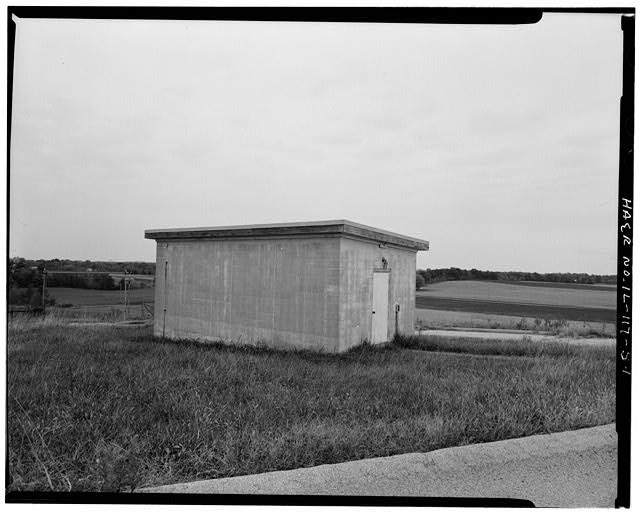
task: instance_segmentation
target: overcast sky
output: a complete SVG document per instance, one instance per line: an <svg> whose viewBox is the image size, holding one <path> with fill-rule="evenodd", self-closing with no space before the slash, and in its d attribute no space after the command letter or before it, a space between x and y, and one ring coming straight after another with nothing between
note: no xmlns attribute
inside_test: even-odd
<svg viewBox="0 0 640 513"><path fill-rule="evenodd" d="M10 251L11 257L154 261L156 242L143 239L146 228L207 226L333 219L347 219L431 241L431 250L418 255L418 268L451 267L548 272L615 273L619 106L622 66L622 34L619 14L548 14L536 25L497 26L226 22L17 20L11 148Z"/></svg>

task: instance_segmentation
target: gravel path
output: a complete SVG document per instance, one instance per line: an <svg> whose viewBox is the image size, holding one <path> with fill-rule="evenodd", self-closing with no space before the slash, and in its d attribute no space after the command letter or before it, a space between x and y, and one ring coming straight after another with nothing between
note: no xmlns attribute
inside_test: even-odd
<svg viewBox="0 0 640 513"><path fill-rule="evenodd" d="M531 333L483 330L460 330L430 329L428 330L421 330L418 334L450 338L471 338L501 340L521 340L525 337L533 341L540 341L563 342L582 345L615 345L616 341L615 338L571 338Z"/></svg>

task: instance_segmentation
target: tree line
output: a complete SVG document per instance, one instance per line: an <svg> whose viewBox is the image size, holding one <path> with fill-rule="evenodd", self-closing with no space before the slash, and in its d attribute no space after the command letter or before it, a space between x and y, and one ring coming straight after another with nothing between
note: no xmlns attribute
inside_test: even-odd
<svg viewBox="0 0 640 513"><path fill-rule="evenodd" d="M115 280L107 273L123 273L151 275L155 275L155 263L143 262L115 262L67 260L54 259L48 260L30 260L17 257L9 259L7 273L8 303L14 305L24 305L37 308L42 306L42 300L43 282L46 269L46 289L54 287L64 287L105 290L118 290L121 286L121 280ZM55 301L45 289L45 305L53 305ZM66 271L62 274L50 273L49 271Z"/></svg>
<svg viewBox="0 0 640 513"><path fill-rule="evenodd" d="M583 273L545 273L514 271L503 272L489 271L485 271L474 269L469 270L452 267L453 268L427 269L418 269L416 275L416 288L419 289L427 284L445 281L468 280L514 281L554 282L561 283L602 284L617 284L617 279L616 275L598 275Z"/></svg>
<svg viewBox="0 0 640 513"><path fill-rule="evenodd" d="M148 275L155 275L155 262L125 261L120 262L108 261L77 260L59 259L48 259L30 260L22 258L14 258L10 260L22 261L28 267L38 266L42 265L49 271L64 271L108 273L124 273Z"/></svg>
<svg viewBox="0 0 640 513"><path fill-rule="evenodd" d="M48 273L46 280L47 287L64 287L90 289L105 290L115 290L120 288L119 279L117 283L108 273L76 274L52 274Z"/></svg>

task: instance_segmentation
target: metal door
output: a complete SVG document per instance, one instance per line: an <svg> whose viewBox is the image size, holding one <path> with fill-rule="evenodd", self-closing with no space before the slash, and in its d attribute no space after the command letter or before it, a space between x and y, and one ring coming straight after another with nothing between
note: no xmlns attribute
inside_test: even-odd
<svg viewBox="0 0 640 513"><path fill-rule="evenodd" d="M389 271L383 272L373 272L373 290L372 313L372 343L375 344L388 341L388 319L389 315L388 308L389 284Z"/></svg>

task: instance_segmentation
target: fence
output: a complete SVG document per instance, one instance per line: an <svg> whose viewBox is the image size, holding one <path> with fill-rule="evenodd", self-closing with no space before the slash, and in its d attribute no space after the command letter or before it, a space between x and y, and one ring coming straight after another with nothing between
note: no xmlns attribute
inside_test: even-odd
<svg viewBox="0 0 640 513"><path fill-rule="evenodd" d="M8 305L8 309L7 312L10 319L12 319L16 316L41 316L45 314L44 308L40 307L35 307L19 305Z"/></svg>
<svg viewBox="0 0 640 513"><path fill-rule="evenodd" d="M65 318L110 320L114 322L134 320L153 320L153 303L141 303L139 304L131 304L125 305L121 304L99 305L91 305L64 307L58 307L54 306L47 309L54 315Z"/></svg>
<svg viewBox="0 0 640 513"><path fill-rule="evenodd" d="M125 306L121 304L95 305L69 306L70 307L52 306L47 307L46 312L46 317L68 320L110 322L116 323L126 321L148 321L153 320L153 303L141 303ZM19 317L25 318L45 315L45 311L41 308L32 308L23 306L9 305L8 310L9 319L13 319Z"/></svg>

